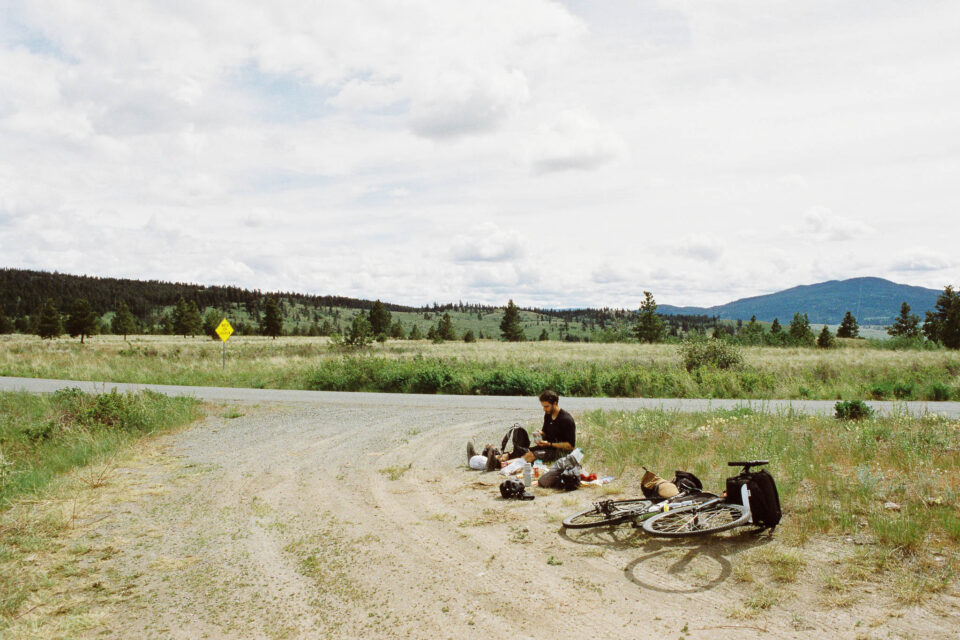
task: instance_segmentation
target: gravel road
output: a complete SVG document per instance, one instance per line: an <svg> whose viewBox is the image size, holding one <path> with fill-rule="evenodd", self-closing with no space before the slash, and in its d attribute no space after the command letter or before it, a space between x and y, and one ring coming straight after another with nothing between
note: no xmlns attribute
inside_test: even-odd
<svg viewBox="0 0 960 640"><path fill-rule="evenodd" d="M776 549L778 537L741 530L692 542L654 539L628 526L566 534L559 520L605 494L599 487L584 487L572 495L537 489L535 502L503 502L497 492L500 476L466 469L464 442L491 442L516 420L531 426L541 413L535 398L516 408L460 406L457 398L443 398L444 407L364 402L365 395L327 395L321 405L298 403L209 405L210 417L182 432L162 436L142 462L115 470L109 482L131 486L107 514L88 516L96 525L75 542L106 577L103 586L124 596L88 636L102 638L548 638L745 638L861 638L866 627L873 637L949 638L960 623L960 597L909 610L909 614L869 589L841 609L823 605L823 571L829 570L841 541L819 540L805 548L807 568L796 581L759 592L744 555ZM632 493L635 479L624 478L622 488Z"/></svg>
<svg viewBox="0 0 960 640"><path fill-rule="evenodd" d="M354 393L344 392L208 387L100 382L10 377L0 377L0 391L23 391L49 393L61 388L76 387L95 393L116 389L120 392L147 389L168 395L189 396L206 401L256 403L296 403L322 406L344 404L360 407L401 407L430 409L437 408L461 408L499 410L530 409L531 398L518 396L468 396L425 394ZM820 400L765 400L646 398L588 398L566 397L561 404L571 412L598 409L631 410L657 408L687 412L705 411L722 408L728 409L747 406L772 412L794 410L806 413L832 413L836 401ZM960 417L960 402L896 401L868 401L869 405L882 415L900 411L916 415L931 412L954 418Z"/></svg>

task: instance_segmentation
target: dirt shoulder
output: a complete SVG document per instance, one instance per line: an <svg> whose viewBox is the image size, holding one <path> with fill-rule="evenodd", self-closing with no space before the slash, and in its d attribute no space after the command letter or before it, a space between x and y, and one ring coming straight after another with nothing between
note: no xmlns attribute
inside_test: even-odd
<svg viewBox="0 0 960 640"><path fill-rule="evenodd" d="M951 637L960 624L960 595L954 587L915 606L900 606L881 585L861 581L833 594L823 592L823 573L837 571L844 541L821 540L787 551L776 536L735 533L693 542L658 541L628 527L566 535L559 519L589 503L601 490L590 487L569 495L538 490L535 502L503 502L496 491L498 477L465 469L465 440L493 441L513 422L536 418L532 410L343 405L221 408L197 427L153 441L150 453L112 471L104 498L90 505L68 544L78 550L77 589L94 582L111 597L91 598L80 635L123 638L457 638L658 637L685 638L768 637L821 638ZM781 571L790 561L758 562L758 558L781 558L802 554L792 573ZM18 623L17 637L30 637L28 625ZM51 608L49 603L20 622Z"/></svg>

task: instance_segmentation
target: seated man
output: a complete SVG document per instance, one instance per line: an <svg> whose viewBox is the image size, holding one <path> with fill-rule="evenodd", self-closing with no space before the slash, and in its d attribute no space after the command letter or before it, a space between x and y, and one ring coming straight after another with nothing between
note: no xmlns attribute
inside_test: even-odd
<svg viewBox="0 0 960 640"><path fill-rule="evenodd" d="M533 434L534 442L530 449L524 455L524 459L531 463L538 458L547 463L553 462L569 453L576 447L576 427L574 419L570 413L559 407L559 396L555 391L547 390L540 394L539 399L545 415L542 430Z"/></svg>

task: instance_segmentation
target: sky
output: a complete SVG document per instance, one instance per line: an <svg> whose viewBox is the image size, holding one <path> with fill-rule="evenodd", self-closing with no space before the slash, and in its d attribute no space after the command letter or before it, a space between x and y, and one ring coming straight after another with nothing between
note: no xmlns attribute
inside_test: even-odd
<svg viewBox="0 0 960 640"><path fill-rule="evenodd" d="M960 281L960 3L948 1L547 0L326 0L322 3L179 0L0 0L0 267L354 296L414 305L453 301L563 308L586 306L637 307L646 289L661 303L709 305L826 280L870 275L938 289Z"/></svg>

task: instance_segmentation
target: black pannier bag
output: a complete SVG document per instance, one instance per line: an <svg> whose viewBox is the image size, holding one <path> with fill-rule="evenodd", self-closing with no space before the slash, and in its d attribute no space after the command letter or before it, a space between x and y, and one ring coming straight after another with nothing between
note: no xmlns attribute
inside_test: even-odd
<svg viewBox="0 0 960 640"><path fill-rule="evenodd" d="M514 424L503 438L501 444L500 451L507 452L507 443L511 442L512 450L516 452L518 449L524 451L528 450L530 446L530 437L526 430L518 424Z"/></svg>
<svg viewBox="0 0 960 640"><path fill-rule="evenodd" d="M702 491L703 487L702 483L699 478L692 473L680 470L675 470L675 476L672 482L679 490L698 491Z"/></svg>
<svg viewBox="0 0 960 640"><path fill-rule="evenodd" d="M727 501L736 504L742 504L741 485L746 484L750 493L750 504L746 505L751 511L753 523L766 528L774 529L780 521L782 516L778 493L775 482L771 474L765 470L760 470L741 474L727 479L726 484Z"/></svg>

